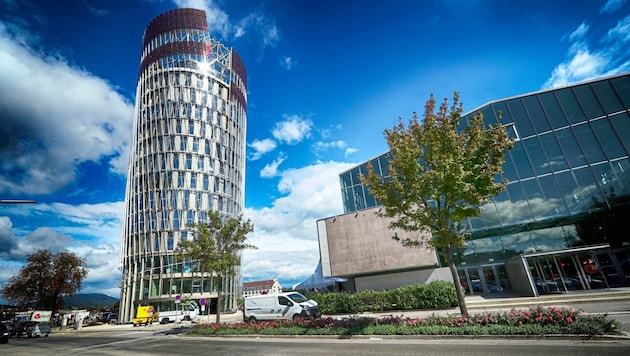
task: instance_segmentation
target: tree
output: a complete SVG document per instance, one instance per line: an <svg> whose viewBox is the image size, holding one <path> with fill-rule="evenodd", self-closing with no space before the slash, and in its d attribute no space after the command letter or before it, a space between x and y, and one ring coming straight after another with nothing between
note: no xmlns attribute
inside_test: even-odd
<svg viewBox="0 0 630 356"><path fill-rule="evenodd" d="M41 249L28 256L26 265L21 268L18 275L11 277L6 286L1 290L2 297L13 304L21 306L29 306L34 305L39 308L55 311L61 308L63 304L62 296L68 296L73 295L81 288L83 280L87 276L86 261L73 253L65 251L54 254L48 249Z"/></svg>
<svg viewBox="0 0 630 356"><path fill-rule="evenodd" d="M368 164L368 174L361 176L361 180L384 208L379 216L391 218L390 228L411 232L416 231L430 231L433 237L426 239L400 238L395 232L393 238L407 247L430 246L445 258L453 278L462 315L468 316L464 294L453 258L453 251L466 245L466 238L469 233L461 222L468 218L479 216L481 205L504 189L507 181L496 181L505 160L505 153L514 143L508 136L506 127L496 124L484 129L482 113L473 116L462 131L458 132L463 106L459 98L459 92L454 92L452 105L449 110L447 97L435 113L436 102L433 96L426 102L424 116L421 123L416 112L406 127L400 118L399 123L391 129L383 131L390 149L388 173L386 178L376 174L372 166Z"/></svg>
<svg viewBox="0 0 630 356"><path fill-rule="evenodd" d="M247 234L254 231L254 227L250 219L243 221L242 215L235 218L222 218L218 212L214 211L208 213L208 222L191 225L196 230L193 239L180 241L176 250L178 260L184 260L199 261L199 271L209 276L216 276L218 281L217 286L217 306L216 323L220 323L222 283L223 278L235 276L235 267L239 266L241 262L240 252L245 249L254 249L258 247L246 243Z"/></svg>

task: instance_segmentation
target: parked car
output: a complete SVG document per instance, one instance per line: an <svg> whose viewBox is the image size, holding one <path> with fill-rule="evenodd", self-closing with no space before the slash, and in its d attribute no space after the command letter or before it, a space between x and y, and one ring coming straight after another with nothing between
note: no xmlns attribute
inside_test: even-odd
<svg viewBox="0 0 630 356"><path fill-rule="evenodd" d="M117 318L118 320L117 313L110 313L107 317L107 319L103 322L110 324L116 324L118 323Z"/></svg>
<svg viewBox="0 0 630 356"><path fill-rule="evenodd" d="M6 324L4 323L0 323L0 343L8 343L8 340L10 336L10 333L8 328Z"/></svg>
<svg viewBox="0 0 630 356"><path fill-rule="evenodd" d="M47 322L23 321L14 328L13 333L17 338L24 335L28 337L37 337L41 336L48 337L51 331L51 325Z"/></svg>

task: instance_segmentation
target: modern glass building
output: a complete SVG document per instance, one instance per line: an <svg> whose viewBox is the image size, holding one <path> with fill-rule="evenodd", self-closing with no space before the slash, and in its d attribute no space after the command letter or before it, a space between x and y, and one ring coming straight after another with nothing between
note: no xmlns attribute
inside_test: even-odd
<svg viewBox="0 0 630 356"><path fill-rule="evenodd" d="M128 321L135 316L135 306L148 303L161 310L173 310L177 301L206 299L211 311L216 311L217 281L215 276L201 274L192 263L174 263L174 250L179 242L191 236L190 224L205 222L209 211L218 211L226 217L241 215L244 203L247 84L247 73L242 60L236 52L210 37L205 11L196 9L176 9L159 15L146 27L143 37L126 192L124 225L121 242L121 266L123 277L121 284L120 320ZM237 277L225 280L222 306L227 309L236 307L236 299L241 296L241 278L238 272Z"/></svg>
<svg viewBox="0 0 630 356"><path fill-rule="evenodd" d="M467 119L479 112L483 113L485 124L496 124L502 112L501 124L507 127L516 145L507 153L503 176L510 181L506 190L481 207L482 215L466 222L471 235L466 248L458 252L456 259L462 285L469 294L492 293L509 290L525 295L529 295L630 285L630 235L624 222L630 215L630 73L490 102L468 113L462 118L460 127L467 125ZM387 175L388 152L340 174L341 189L345 214L380 205L359 181L359 173L366 173L368 162L383 176Z"/></svg>

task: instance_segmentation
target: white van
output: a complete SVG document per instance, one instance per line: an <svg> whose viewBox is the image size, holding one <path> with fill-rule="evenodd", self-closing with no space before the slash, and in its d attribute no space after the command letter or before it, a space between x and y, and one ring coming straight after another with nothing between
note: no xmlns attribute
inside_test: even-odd
<svg viewBox="0 0 630 356"><path fill-rule="evenodd" d="M288 292L286 293L262 295L258 296L246 297L244 304L243 313L244 321L252 323L262 320L278 320L283 319L296 321L301 318L317 318L321 317L321 312L316 302L307 298L303 295L297 292Z"/></svg>

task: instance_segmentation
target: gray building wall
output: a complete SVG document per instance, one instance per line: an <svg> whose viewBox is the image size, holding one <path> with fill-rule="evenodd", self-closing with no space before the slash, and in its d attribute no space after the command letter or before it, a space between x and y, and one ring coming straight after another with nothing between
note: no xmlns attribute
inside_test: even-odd
<svg viewBox="0 0 630 356"><path fill-rule="evenodd" d="M442 273L433 271L438 264L437 256L433 249L427 248L406 248L392 238L394 232L388 228L391 220L377 216L380 206L360 211L319 220L317 224L322 262L322 272L324 277L337 277L354 278L356 289L387 289L394 288L404 285L439 279L452 280L449 273L447 277L443 277ZM419 232L411 233L403 231L398 231L398 235L403 238L415 236L422 239L427 239L432 236L426 232Z"/></svg>

